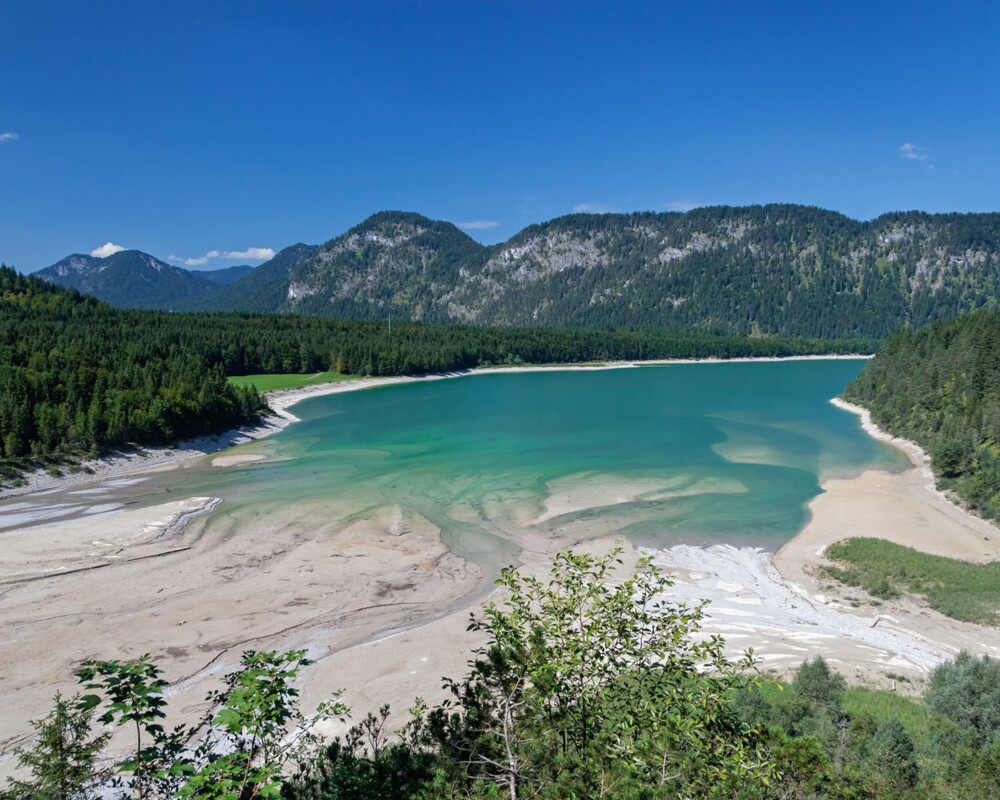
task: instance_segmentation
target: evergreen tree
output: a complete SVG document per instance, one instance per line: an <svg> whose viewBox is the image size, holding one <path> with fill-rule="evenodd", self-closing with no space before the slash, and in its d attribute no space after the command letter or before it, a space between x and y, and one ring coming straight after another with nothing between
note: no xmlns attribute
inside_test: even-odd
<svg viewBox="0 0 1000 800"><path fill-rule="evenodd" d="M4 800L84 800L99 777L96 768L97 759L108 738L108 734L92 735L93 711L79 708L76 698L65 700L58 693L54 699L53 709L47 716L31 723L37 734L37 740L31 749L16 751L18 769L31 775L29 780L9 778L7 789L0 796Z"/></svg>

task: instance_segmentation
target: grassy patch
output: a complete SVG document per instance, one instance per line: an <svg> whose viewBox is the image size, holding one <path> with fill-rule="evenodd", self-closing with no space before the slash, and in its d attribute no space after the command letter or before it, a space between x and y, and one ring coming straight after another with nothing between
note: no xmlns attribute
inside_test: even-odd
<svg viewBox="0 0 1000 800"><path fill-rule="evenodd" d="M327 371L322 373L310 374L264 374L240 376L230 376L228 379L231 384L241 387L253 385L260 392L288 389L344 380L352 376L343 375L334 371Z"/></svg>
<svg viewBox="0 0 1000 800"><path fill-rule="evenodd" d="M850 687L843 695L843 708L852 719L866 714L872 717L878 725L895 717L901 722L908 732L916 738L922 735L927 724L925 708L921 702L897 692L859 687Z"/></svg>
<svg viewBox="0 0 1000 800"><path fill-rule="evenodd" d="M901 595L899 590L889 582L885 575L872 576L859 569L851 568L843 569L832 566L824 566L823 570L830 577L848 586L863 588L868 594L881 600L892 599Z"/></svg>
<svg viewBox="0 0 1000 800"><path fill-rule="evenodd" d="M829 576L849 585L862 587L874 596L886 599L899 593L900 588L923 597L932 608L950 617L963 621L996 626L1000 620L1000 562L980 564L922 553L916 550L883 540L871 538L853 538L830 547L827 553L830 558L849 566L824 568Z"/></svg>

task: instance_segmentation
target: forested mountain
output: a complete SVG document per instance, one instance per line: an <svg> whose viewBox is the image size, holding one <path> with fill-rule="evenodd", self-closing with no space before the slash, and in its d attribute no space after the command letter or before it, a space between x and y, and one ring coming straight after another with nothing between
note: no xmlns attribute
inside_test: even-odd
<svg viewBox="0 0 1000 800"><path fill-rule="evenodd" d="M905 329L885 342L858 378L845 389L844 398L869 408L873 420L886 431L915 440L932 455L932 464L942 487L953 489L985 516L1000 520L1000 311L992 310L940 321L916 333Z"/></svg>
<svg viewBox="0 0 1000 800"><path fill-rule="evenodd" d="M243 311L268 312L277 310L287 292L289 271L299 262L316 252L317 247L299 243L283 249L269 261L262 264L240 279L211 293L187 300L179 305L181 309L189 311Z"/></svg>
<svg viewBox="0 0 1000 800"><path fill-rule="evenodd" d="M78 254L72 255L47 268L34 273L37 277L96 297L120 308L174 308L179 301L215 291L219 285L211 279L165 263L145 253L135 250L124 250L102 258Z"/></svg>
<svg viewBox="0 0 1000 800"><path fill-rule="evenodd" d="M697 209L688 213L573 215L528 228L500 246L482 247L452 225L408 213L382 212L328 243L290 269L280 302L269 310L359 319L408 319L438 322L460 321L494 325L534 325L592 327L658 326L715 330L728 333L838 337L856 335L885 337L903 325L920 327L937 318L995 304L1000 286L1000 215L895 213L864 224L830 211L796 206Z"/></svg>
<svg viewBox="0 0 1000 800"><path fill-rule="evenodd" d="M478 244L452 224L405 212L381 212L320 247L295 244L230 286L184 300L150 298L127 305L189 310L234 310L306 314L345 319L475 323L484 325L578 327L662 327L733 334L826 337L886 337L904 325L917 329L939 318L996 306L1000 291L1000 214L956 214L892 213L864 223L818 208L789 205L700 208L685 213L575 214L526 228L505 243L489 247Z"/></svg>

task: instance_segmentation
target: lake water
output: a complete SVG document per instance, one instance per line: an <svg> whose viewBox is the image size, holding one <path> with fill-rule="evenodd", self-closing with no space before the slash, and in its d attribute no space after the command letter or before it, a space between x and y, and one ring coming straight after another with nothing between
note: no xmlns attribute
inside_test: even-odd
<svg viewBox="0 0 1000 800"><path fill-rule="evenodd" d="M226 501L202 524L224 535L237 535L243 525L295 526L304 532L375 518L404 529L415 524L437 526L451 550L490 566L510 560L529 536L557 535L569 542L613 533L643 545L726 542L775 550L806 524L808 504L827 477L855 475L872 466L898 471L907 465L899 452L864 435L856 418L827 402L859 373L865 362L854 359L648 366L624 369L489 374L389 386L310 399L293 407L301 422L269 439L243 446L241 451L267 454L269 462L228 469L196 469L155 481L173 494L220 496Z"/></svg>

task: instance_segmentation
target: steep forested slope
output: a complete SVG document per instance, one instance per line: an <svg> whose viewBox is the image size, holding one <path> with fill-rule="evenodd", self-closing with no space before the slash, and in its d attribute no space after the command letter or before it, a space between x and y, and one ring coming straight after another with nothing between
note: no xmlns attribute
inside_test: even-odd
<svg viewBox="0 0 1000 800"><path fill-rule="evenodd" d="M844 397L870 409L874 422L892 433L914 439L930 452L935 471L944 487L952 488L986 516L1000 519L1000 311L984 311L938 322L916 333L905 329L884 343L859 377L845 389Z"/></svg>
<svg viewBox="0 0 1000 800"><path fill-rule="evenodd" d="M864 224L832 212L798 206L710 207L682 214L574 215L529 227L502 245L482 248L453 226L411 214L383 212L329 243L291 269L279 311L365 319L392 318L489 324L594 327L660 326L744 334L838 337L857 335L884 337L906 324L918 328L938 318L995 304L1000 288L1000 215L957 215L895 214Z"/></svg>
<svg viewBox="0 0 1000 800"><path fill-rule="evenodd" d="M185 299L161 298L121 304L174 309L296 313L344 319L471 323L485 325L612 328L663 327L735 334L824 337L886 337L904 325L916 329L938 319L996 305L1000 292L1000 214L888 214L870 222L859 222L832 211L792 205L702 208L685 213L575 214L526 228L505 243L489 247L478 244L452 224L405 212L382 212L319 247L295 245L230 286Z"/></svg>

